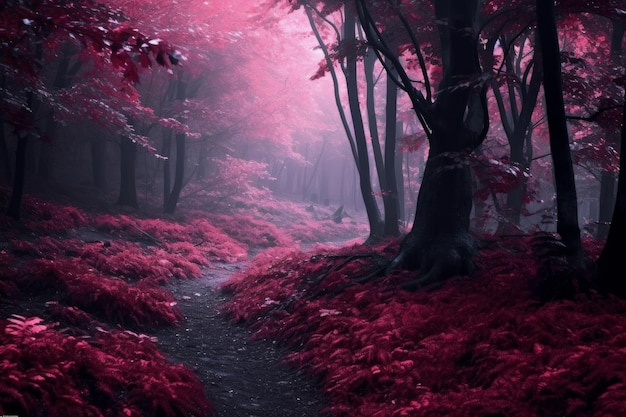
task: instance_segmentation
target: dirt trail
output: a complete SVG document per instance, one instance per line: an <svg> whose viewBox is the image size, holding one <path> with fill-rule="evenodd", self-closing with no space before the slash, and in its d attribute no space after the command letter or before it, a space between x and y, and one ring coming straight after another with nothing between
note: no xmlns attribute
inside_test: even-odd
<svg viewBox="0 0 626 417"><path fill-rule="evenodd" d="M173 361L182 363L196 370L199 377L207 389L207 396L216 408L214 417L318 417L326 415L321 412L327 403L315 381L281 362L286 352L271 342L251 341L249 331L226 320L218 307L227 299L216 288L241 266L224 265L207 270L201 279L178 281L169 288L178 301L178 307L186 319L179 328L158 330L152 333L158 340L158 344L164 352L170 355Z"/></svg>

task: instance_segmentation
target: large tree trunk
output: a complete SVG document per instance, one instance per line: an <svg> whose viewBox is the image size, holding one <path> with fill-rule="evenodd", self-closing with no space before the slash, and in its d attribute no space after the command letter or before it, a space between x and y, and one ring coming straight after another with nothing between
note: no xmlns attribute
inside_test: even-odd
<svg viewBox="0 0 626 417"><path fill-rule="evenodd" d="M626 247L626 92L625 90L620 143L620 169L618 178L617 195L607 239L605 245L597 263L597 271L596 282L600 289L613 293L621 297L626 297L626 280L623 273L623 263L624 247Z"/></svg>
<svg viewBox="0 0 626 417"><path fill-rule="evenodd" d="M557 231L566 248L568 261L574 266L578 265L582 259L582 250L578 220L578 206L573 167L571 157L562 90L562 82L559 46L554 2L542 0L537 0L537 29L540 41L536 46L540 48L543 67L543 82L546 105L546 111L550 136L550 147L552 156L555 181L557 204Z"/></svg>
<svg viewBox="0 0 626 417"><path fill-rule="evenodd" d="M478 8L477 0L439 0L434 3L442 42L443 78L436 95L438 101L431 107L429 140L430 149L418 197L416 213L413 227L403 241L398 255L391 264L388 271L398 267L420 270L420 276L406 287L413 288L428 286L453 275L468 274L474 269L471 260L474 250L474 241L469 231L472 194L471 174L467 161L468 153L477 147L485 137L488 124L485 105L484 87L479 85L473 88L463 87L458 84L475 81L481 73L477 53L477 39L475 35L475 25Z"/></svg>
<svg viewBox="0 0 626 417"><path fill-rule="evenodd" d="M623 268L623 255L626 244L626 91L625 89L620 142L620 168L617 183L617 195L613 196L615 181L613 175L607 172L602 172L602 179L600 199L600 223L598 231L599 235L605 234L606 238L605 246L598 260L596 281L598 286L603 290L611 292L621 297L626 297L626 281L621 272ZM616 63L621 61L621 48L624 31L624 23L614 21L611 48L612 58ZM611 214L610 204L608 200L614 200L614 206ZM611 218L610 225L607 220Z"/></svg>
<svg viewBox="0 0 626 417"><path fill-rule="evenodd" d="M608 235L613 208L615 201L615 191L616 179L612 172L605 170L601 174L600 194L599 201L599 212L598 227L596 237L605 239ZM611 50L611 58L615 65L620 65L622 57L622 42L625 30L624 23L613 20L612 25ZM609 139L615 139L612 134Z"/></svg>
<svg viewBox="0 0 626 417"><path fill-rule="evenodd" d="M121 166L120 189L117 204L138 208L138 203L136 189L136 175L135 177L136 166L137 144L128 138L124 137L121 140L121 144L120 148L121 152Z"/></svg>

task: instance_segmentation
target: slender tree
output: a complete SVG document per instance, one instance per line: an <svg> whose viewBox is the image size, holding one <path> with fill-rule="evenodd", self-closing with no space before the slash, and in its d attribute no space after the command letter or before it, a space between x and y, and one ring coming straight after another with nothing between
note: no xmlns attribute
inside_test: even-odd
<svg viewBox="0 0 626 417"><path fill-rule="evenodd" d="M557 207L557 231L566 247L568 260L574 265L579 264L582 258L582 250L578 220L578 205L573 167L569 145L569 138L566 121L563 96L561 72L560 53L556 23L556 16L555 7L552 1L537 0L537 29L539 41L535 47L539 48L543 67L543 82L546 105L546 111L550 136L550 146L552 157L556 189Z"/></svg>

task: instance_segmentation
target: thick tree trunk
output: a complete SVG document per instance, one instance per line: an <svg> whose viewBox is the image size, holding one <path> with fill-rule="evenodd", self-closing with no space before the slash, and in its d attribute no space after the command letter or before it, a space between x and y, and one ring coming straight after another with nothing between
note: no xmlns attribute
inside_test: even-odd
<svg viewBox="0 0 626 417"><path fill-rule="evenodd" d="M550 136L550 146L553 163L557 203L557 231L566 248L568 261L575 267L582 261L582 250L578 220L578 206L574 174L569 145L569 141L563 99L560 57L554 1L537 0L537 27L539 42L536 46L540 48L543 70L543 82L546 105L546 111Z"/></svg>
<svg viewBox="0 0 626 417"><path fill-rule="evenodd" d="M137 144L128 138L123 137L121 140L121 144L120 148L121 152L121 162L120 166L121 170L120 185L120 189L117 204L138 208L138 203L136 189L136 175L135 177L136 166Z"/></svg>
<svg viewBox="0 0 626 417"><path fill-rule="evenodd" d="M406 287L413 289L434 284L453 275L469 274L473 268L471 260L474 250L474 241L469 231L472 194L471 174L467 161L468 153L477 147L485 137L488 125L485 106L484 88L480 86L472 88L458 86L476 80L481 73L477 52L477 39L474 34L478 8L477 0L456 1L452 0L438 0L435 4L442 44L443 79L438 89L436 102L432 107L429 116L431 131L429 135L430 149L418 198L413 228L404 239L399 253L389 267L388 271L398 267L420 270L420 276Z"/></svg>
<svg viewBox="0 0 626 417"><path fill-rule="evenodd" d="M614 174L605 170L601 174L599 204L599 216L598 227L596 237L601 238L607 238L616 197L615 195L616 181ZM618 21L612 20L612 26L611 49L611 58L616 66L621 64L622 56L622 41L624 36L625 28L623 23ZM611 136L610 139L616 139Z"/></svg>
<svg viewBox="0 0 626 417"><path fill-rule="evenodd" d="M626 247L626 92L625 90L620 145L620 168L617 187L617 194L610 227L605 245L597 263L597 270L596 283L602 290L611 292L621 297L626 297L626 279L624 279L623 266L624 247Z"/></svg>

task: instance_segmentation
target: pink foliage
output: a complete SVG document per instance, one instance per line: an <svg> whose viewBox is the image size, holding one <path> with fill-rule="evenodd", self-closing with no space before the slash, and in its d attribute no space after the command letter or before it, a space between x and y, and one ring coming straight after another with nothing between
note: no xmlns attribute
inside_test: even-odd
<svg viewBox="0 0 626 417"><path fill-rule="evenodd" d="M214 214L208 213L206 216L211 223L216 224L229 236L240 242L244 243L255 248L265 248L277 246L294 246L293 240L277 227L273 224L267 221L256 219L250 215L236 214L231 215L221 214Z"/></svg>
<svg viewBox="0 0 626 417"><path fill-rule="evenodd" d="M195 252L191 258L185 258L191 251L183 244L175 244L168 250L153 247L145 248L137 243L118 241L112 241L108 247L99 243L85 244L80 252L80 258L104 274L116 276L131 281L143 280L157 284L166 284L173 278L192 278L200 275L200 266L209 264L207 260Z"/></svg>
<svg viewBox="0 0 626 417"><path fill-rule="evenodd" d="M296 349L287 359L323 378L323 386L333 403L329 410L336 416L516 416L545 415L590 416L623 415L626 411L626 324L623 319L626 309L626 301L583 294L574 299L540 303L531 296L529 280L539 271L528 239L516 239L501 246L483 249L477 260L479 271L470 278L454 278L433 292L411 293L398 289L398 284L410 279L413 273L402 271L361 284L345 285L370 273L378 265L379 257L367 254L368 249L359 246L315 255L294 253L278 261L264 257L256 261L247 277L241 275L226 283L224 289L235 293L225 307L232 317L250 323L256 337L279 339ZM397 241L375 249L377 253L390 258L397 247Z"/></svg>
<svg viewBox="0 0 626 417"><path fill-rule="evenodd" d="M192 253L196 261L202 256L210 260L229 262L241 261L247 256L247 245L230 237L222 230L203 218L197 218L185 223L180 223L159 219L141 219L123 215L116 216L106 215L95 216L94 223L95 227L99 230L123 237L166 246L175 243L182 243L193 244L197 249L191 250L187 244L186 251ZM183 247L179 245L179 249Z"/></svg>
<svg viewBox="0 0 626 417"><path fill-rule="evenodd" d="M210 259L223 261L231 263L246 259L248 247L245 243L236 240L230 237L208 220L201 218L191 220L188 224L189 237L187 241L199 242L201 249Z"/></svg>
<svg viewBox="0 0 626 417"><path fill-rule="evenodd" d="M176 308L172 296L167 292L159 288L139 283L134 286L119 279L110 278L86 266L79 259L58 261L46 260L36 260L30 264L28 274L21 284L26 290L39 290L46 288L66 291L68 299L72 304L85 310L112 321L142 327L149 325L170 325L180 321L183 317Z"/></svg>
<svg viewBox="0 0 626 417"><path fill-rule="evenodd" d="M60 239L56 237L47 236L43 236L33 240L12 240L11 245L13 252L23 255L27 255L49 259L55 259L60 256L66 256L71 253L74 254L78 253L81 247L84 243L78 239Z"/></svg>
<svg viewBox="0 0 626 417"><path fill-rule="evenodd" d="M87 217L85 213L73 206L60 205L45 201L33 196L26 195L23 201L23 214L25 226L30 230L42 233L57 233L81 227L87 225Z"/></svg>
<svg viewBox="0 0 626 417"><path fill-rule="evenodd" d="M101 328L93 337L83 338L69 336L37 317L14 316L7 321L0 321L0 355L3 371L0 375L0 414L92 417L105 416L136 417L150 415L174 416L187 415L207 415L210 411L210 405L205 397L203 387L192 371L180 365L171 365L150 338L127 331L108 332Z"/></svg>
<svg viewBox="0 0 626 417"><path fill-rule="evenodd" d="M13 256L8 253L4 251L0 251L0 302L2 299L2 297L8 297L17 295L20 292L14 282L15 277L17 273L17 269L13 266L14 260Z"/></svg>

